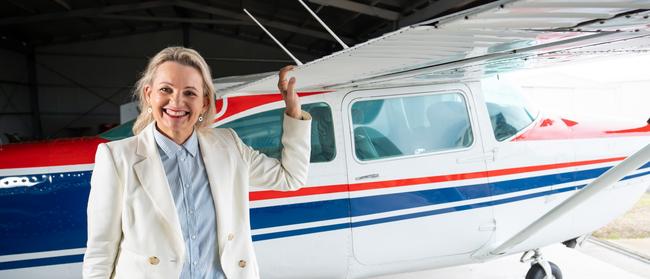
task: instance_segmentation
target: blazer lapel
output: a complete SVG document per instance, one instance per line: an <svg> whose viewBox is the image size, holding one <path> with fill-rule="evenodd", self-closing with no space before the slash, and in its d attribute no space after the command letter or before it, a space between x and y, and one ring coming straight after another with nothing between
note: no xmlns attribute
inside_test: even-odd
<svg viewBox="0 0 650 279"><path fill-rule="evenodd" d="M217 236L219 247L219 255L222 255L227 236L231 231L233 217L232 200L233 196L232 189L233 179L229 170L233 170L234 166L233 159L223 144L214 133L208 132L199 132L198 135L199 144L209 182L217 217Z"/></svg>
<svg viewBox="0 0 650 279"><path fill-rule="evenodd" d="M167 223L170 231L174 236L179 251L184 251L184 246L181 228L173 198L162 163L159 156L156 143L153 134L154 124L152 123L145 128L138 136L136 151L137 155L144 159L135 163L133 167L137 177L145 191L150 197L156 209Z"/></svg>

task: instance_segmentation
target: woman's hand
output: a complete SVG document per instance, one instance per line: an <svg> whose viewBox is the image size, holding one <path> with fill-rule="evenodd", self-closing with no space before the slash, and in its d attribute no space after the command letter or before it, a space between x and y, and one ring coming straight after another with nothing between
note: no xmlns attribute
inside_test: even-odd
<svg viewBox="0 0 650 279"><path fill-rule="evenodd" d="M286 76L289 71L293 70L294 66L292 65L283 67L279 72L279 76L278 87L282 95L286 108L286 114L293 118L300 119L301 117L301 107L299 97L295 90L295 84L296 80L293 76L290 80L287 80Z"/></svg>

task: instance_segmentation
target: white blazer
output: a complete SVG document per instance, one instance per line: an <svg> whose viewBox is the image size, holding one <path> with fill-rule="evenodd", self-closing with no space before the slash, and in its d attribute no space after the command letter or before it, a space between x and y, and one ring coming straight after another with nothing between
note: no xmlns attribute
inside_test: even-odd
<svg viewBox="0 0 650 279"><path fill-rule="evenodd" d="M88 218L88 240L83 266L83 278L179 278L186 255L185 246L172 195L153 135L154 124L152 123L136 136L117 141L99 145L97 149L87 210ZM259 272L251 237L249 217L249 186L253 186L279 190L295 190L306 184L310 154L310 137L311 117L303 111L303 121L284 116L282 141L283 147L281 161L267 157L245 145L231 129L208 129L196 132L216 210L218 250L223 270L228 279L259 278Z"/></svg>

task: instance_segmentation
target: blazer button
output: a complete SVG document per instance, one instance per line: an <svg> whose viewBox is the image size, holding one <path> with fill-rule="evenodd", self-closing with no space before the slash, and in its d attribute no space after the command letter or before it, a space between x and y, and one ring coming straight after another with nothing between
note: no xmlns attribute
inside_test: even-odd
<svg viewBox="0 0 650 279"><path fill-rule="evenodd" d="M245 262L247 261L241 260L239 262L239 267L244 268L245 268L247 263Z"/></svg>
<svg viewBox="0 0 650 279"><path fill-rule="evenodd" d="M228 240L231 241L234 239L234 234L230 233L228 236Z"/></svg>
<svg viewBox="0 0 650 279"><path fill-rule="evenodd" d="M152 265L156 265L159 264L160 260L155 256L151 256L150 258L149 256L149 260L148 258L150 264Z"/></svg>

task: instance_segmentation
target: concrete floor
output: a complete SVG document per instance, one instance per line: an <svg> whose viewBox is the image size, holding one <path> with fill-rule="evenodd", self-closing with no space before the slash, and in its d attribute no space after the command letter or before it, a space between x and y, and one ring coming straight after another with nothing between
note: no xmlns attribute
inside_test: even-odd
<svg viewBox="0 0 650 279"><path fill-rule="evenodd" d="M564 278L572 279L576 278L603 279L645 279L650 278L650 264L632 258L587 241L580 249L569 249L559 244L542 249L544 257L558 265L562 271ZM396 275L376 277L372 279L424 279L428 278L457 279L524 279L530 264L519 263L520 254L516 254L481 264L472 264L429 271L425 271Z"/></svg>

